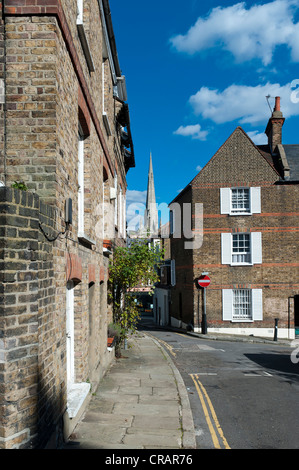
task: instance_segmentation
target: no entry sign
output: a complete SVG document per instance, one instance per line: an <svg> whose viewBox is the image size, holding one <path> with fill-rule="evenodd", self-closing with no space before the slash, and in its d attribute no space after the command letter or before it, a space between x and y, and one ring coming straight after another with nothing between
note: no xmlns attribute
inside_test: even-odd
<svg viewBox="0 0 299 470"><path fill-rule="evenodd" d="M201 275L197 281L199 286L204 288L209 286L210 282L211 282L210 278L206 275L202 275L202 277Z"/></svg>

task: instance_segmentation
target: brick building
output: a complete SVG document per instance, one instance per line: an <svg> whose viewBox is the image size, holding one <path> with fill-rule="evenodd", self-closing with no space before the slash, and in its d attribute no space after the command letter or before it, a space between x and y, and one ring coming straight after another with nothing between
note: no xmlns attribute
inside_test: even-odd
<svg viewBox="0 0 299 470"><path fill-rule="evenodd" d="M236 129L206 165L172 203L171 208L175 222L171 232L171 256L176 261L176 286L172 289L171 318L172 324L187 327L191 325L195 331L201 331L204 307L203 290L198 289L196 280L204 272L208 272L212 283L206 290L206 312L208 332L214 332L253 335L273 338L275 319L278 319L278 337L294 338L295 328L299 326L298 298L298 192L299 170L299 145L282 145L282 128L284 120L280 107L280 99L276 98L275 108L265 131L268 137L268 145L256 146L240 127ZM194 248L185 247L190 241L190 234L180 237L178 230L182 229L182 216L192 203L192 232Z"/></svg>
<svg viewBox="0 0 299 470"><path fill-rule="evenodd" d="M125 211L126 173L135 163L124 77L120 69L108 0L8 0L0 2L1 17L0 26L0 268L0 448L34 448L47 446L50 436L54 446L71 433L87 401L113 359L113 352L107 350L107 327L112 317L107 295L108 265L114 244L125 243ZM15 181L26 185L27 191L11 188Z"/></svg>

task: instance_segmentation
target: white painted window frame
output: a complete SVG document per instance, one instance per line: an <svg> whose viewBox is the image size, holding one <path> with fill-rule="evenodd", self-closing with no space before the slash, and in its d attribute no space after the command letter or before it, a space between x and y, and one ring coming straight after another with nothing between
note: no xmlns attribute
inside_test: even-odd
<svg viewBox="0 0 299 470"><path fill-rule="evenodd" d="M74 340L74 282L69 280L67 284L66 295L66 352L67 374L67 387L69 390L75 382L75 363Z"/></svg>
<svg viewBox="0 0 299 470"><path fill-rule="evenodd" d="M67 389L67 413L70 418L75 418L78 414L86 398L90 391L90 383L81 382L76 384L75 369L75 344L74 313L74 283L72 280L67 282L66 297L66 367Z"/></svg>
<svg viewBox="0 0 299 470"><path fill-rule="evenodd" d="M118 176L116 172L115 171L114 182L115 199L114 214L114 223L115 227L118 227L119 221L118 214L118 201L119 197L118 190Z"/></svg>
<svg viewBox="0 0 299 470"><path fill-rule="evenodd" d="M221 233L221 264L227 264L233 266L248 266L258 264L262 264L262 232L251 232L247 234L250 236L250 262L233 262L233 235L242 235L243 233L234 234L230 233Z"/></svg>
<svg viewBox="0 0 299 470"><path fill-rule="evenodd" d="M78 141L78 236L79 238L84 236L84 137L83 132L79 124Z"/></svg>
<svg viewBox="0 0 299 470"><path fill-rule="evenodd" d="M83 24L83 0L77 0L77 24Z"/></svg>
<svg viewBox="0 0 299 470"><path fill-rule="evenodd" d="M261 187L231 187L233 188L227 187L229 188L220 188L220 214L226 214L232 216L249 216L254 214L261 213ZM249 206L248 210L242 210L238 211L233 209L232 204L232 190L246 190L248 189L249 193Z"/></svg>
<svg viewBox="0 0 299 470"><path fill-rule="evenodd" d="M222 317L223 321L228 321L236 323L250 323L263 320L263 293L262 289L222 289ZM251 298L251 303L250 308L251 312L251 318L236 318L234 315L234 297L235 293L240 290L247 291Z"/></svg>
<svg viewBox="0 0 299 470"><path fill-rule="evenodd" d="M232 265L247 265L247 264L251 265L252 256L251 237L249 233L232 233ZM244 249L242 250L241 244L244 244ZM243 260L236 260L236 258L240 258ZM233 246L236 245L236 247Z"/></svg>

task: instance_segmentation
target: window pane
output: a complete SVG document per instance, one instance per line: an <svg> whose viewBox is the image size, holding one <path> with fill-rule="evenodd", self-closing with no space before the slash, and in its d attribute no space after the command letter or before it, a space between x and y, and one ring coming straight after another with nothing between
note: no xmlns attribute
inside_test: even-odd
<svg viewBox="0 0 299 470"><path fill-rule="evenodd" d="M250 242L250 235L248 234L233 234L232 253L232 261L235 263L250 263L251 261Z"/></svg>
<svg viewBox="0 0 299 470"><path fill-rule="evenodd" d="M233 188L232 191L232 211L239 212L249 212L250 210L250 205L249 188Z"/></svg>
<svg viewBox="0 0 299 470"><path fill-rule="evenodd" d="M247 289L240 289L236 290L233 290L233 320L252 320L251 295L251 290Z"/></svg>

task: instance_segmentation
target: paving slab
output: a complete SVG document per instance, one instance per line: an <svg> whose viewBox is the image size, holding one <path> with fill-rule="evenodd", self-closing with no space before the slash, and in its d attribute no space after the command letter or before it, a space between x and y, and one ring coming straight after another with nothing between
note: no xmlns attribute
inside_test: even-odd
<svg viewBox="0 0 299 470"><path fill-rule="evenodd" d="M117 359L101 381L97 389L92 395L86 411L64 448L69 449L171 449L196 448L193 420L188 395L181 377L172 360L157 341L144 332L139 332L128 339L129 348L122 351L122 357Z"/></svg>

